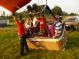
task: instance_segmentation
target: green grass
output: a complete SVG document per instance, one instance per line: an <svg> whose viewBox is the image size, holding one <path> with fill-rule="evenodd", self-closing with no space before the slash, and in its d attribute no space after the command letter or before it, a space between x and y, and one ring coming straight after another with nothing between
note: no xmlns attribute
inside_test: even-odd
<svg viewBox="0 0 79 59"><path fill-rule="evenodd" d="M26 56L20 57L19 56L20 50L20 46L17 34L17 29L12 29L16 27L17 26L9 26L5 28L0 28L0 59L79 59L79 32L68 32L68 39L66 47L66 50L64 51L49 51L51 52L47 51L35 50L31 50L31 53L24 55Z"/></svg>

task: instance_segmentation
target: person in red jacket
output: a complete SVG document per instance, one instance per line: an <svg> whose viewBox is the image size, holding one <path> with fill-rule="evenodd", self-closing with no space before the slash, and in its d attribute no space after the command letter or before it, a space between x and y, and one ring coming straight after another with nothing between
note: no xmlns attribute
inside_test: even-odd
<svg viewBox="0 0 79 59"><path fill-rule="evenodd" d="M51 36L51 33L49 32L48 25L47 25L47 21L43 13L40 13L38 15L39 18L38 19L40 23L40 32L39 33L42 34L42 36L44 36L44 37L48 37L48 35ZM39 16L40 16L40 17Z"/></svg>
<svg viewBox="0 0 79 59"><path fill-rule="evenodd" d="M19 20L22 19L21 15L20 17L20 19L19 19L17 19L15 15L13 15L13 19L14 19L18 27L18 34L20 41L20 54L23 55L24 55L24 47L25 47L27 52L29 52L29 50L26 40L26 35L24 27L24 21L23 20Z"/></svg>

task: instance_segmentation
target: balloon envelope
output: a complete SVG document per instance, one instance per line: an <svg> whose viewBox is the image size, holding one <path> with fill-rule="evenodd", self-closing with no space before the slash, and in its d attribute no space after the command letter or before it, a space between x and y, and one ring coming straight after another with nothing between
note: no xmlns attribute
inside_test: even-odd
<svg viewBox="0 0 79 59"><path fill-rule="evenodd" d="M1 6L7 9L13 13L14 12L25 5L29 3L31 0L0 0L0 6Z"/></svg>

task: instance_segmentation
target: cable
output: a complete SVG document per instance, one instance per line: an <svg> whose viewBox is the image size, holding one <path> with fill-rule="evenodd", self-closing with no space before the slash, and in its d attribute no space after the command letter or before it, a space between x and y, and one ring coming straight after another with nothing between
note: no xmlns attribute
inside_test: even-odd
<svg viewBox="0 0 79 59"><path fill-rule="evenodd" d="M47 4L47 0L46 1L46 6Z"/></svg>
<svg viewBox="0 0 79 59"><path fill-rule="evenodd" d="M39 5L39 0L37 0L37 4Z"/></svg>

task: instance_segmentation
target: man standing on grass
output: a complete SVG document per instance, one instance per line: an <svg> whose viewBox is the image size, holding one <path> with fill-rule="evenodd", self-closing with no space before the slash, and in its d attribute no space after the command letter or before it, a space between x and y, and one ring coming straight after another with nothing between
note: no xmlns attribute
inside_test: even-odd
<svg viewBox="0 0 79 59"><path fill-rule="evenodd" d="M23 55L24 55L24 48L26 48L26 51L29 52L29 50L26 40L26 35L24 27L24 20L22 20L22 15L20 15L18 19L16 18L15 14L13 14L13 18L15 21L18 27L18 34L20 41L20 54Z"/></svg>

